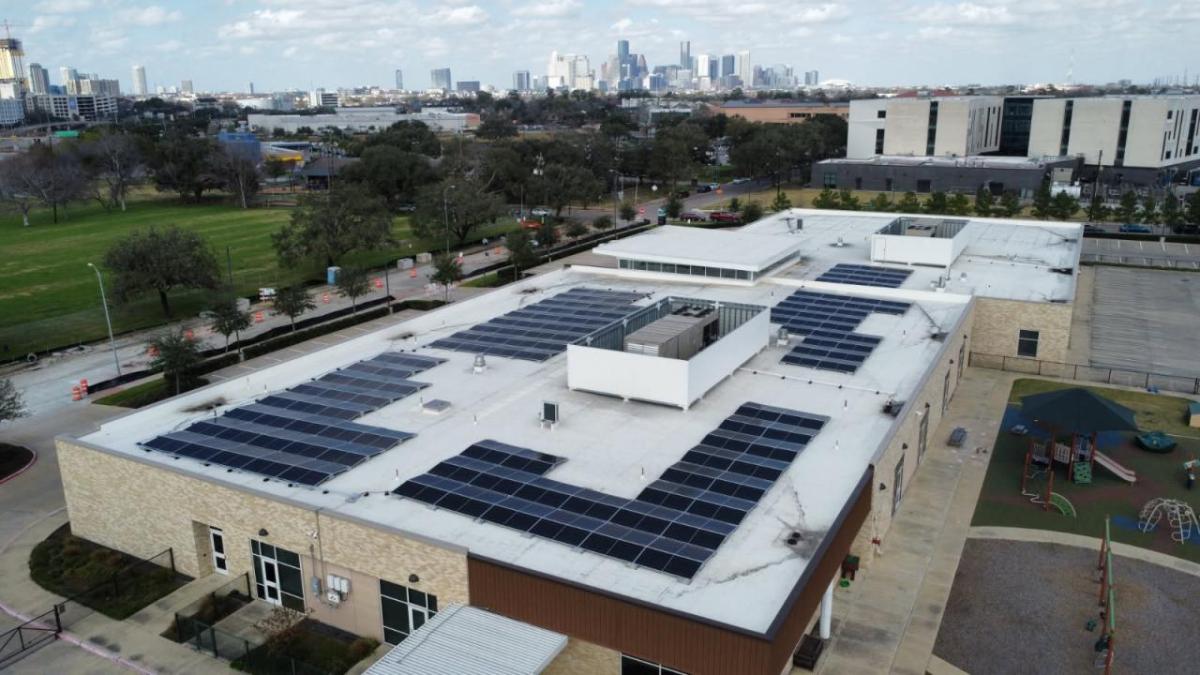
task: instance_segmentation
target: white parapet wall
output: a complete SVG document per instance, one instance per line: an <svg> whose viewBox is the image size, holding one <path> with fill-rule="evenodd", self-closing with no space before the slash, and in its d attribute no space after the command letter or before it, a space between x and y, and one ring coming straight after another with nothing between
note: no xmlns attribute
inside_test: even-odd
<svg viewBox="0 0 1200 675"><path fill-rule="evenodd" d="M766 346L770 335L769 312L763 311L688 360L675 359L580 345L569 345L567 351L569 389L687 408Z"/></svg>

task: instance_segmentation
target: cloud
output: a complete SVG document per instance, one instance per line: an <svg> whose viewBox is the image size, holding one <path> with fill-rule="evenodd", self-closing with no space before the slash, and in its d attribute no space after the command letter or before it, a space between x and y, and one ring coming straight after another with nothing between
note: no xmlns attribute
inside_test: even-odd
<svg viewBox="0 0 1200 675"><path fill-rule="evenodd" d="M37 4L37 10L50 14L64 14L80 12L90 9L93 5L93 0L46 0Z"/></svg>
<svg viewBox="0 0 1200 675"><path fill-rule="evenodd" d="M514 9L511 13L515 16L531 18L562 18L577 15L582 6L580 0L544 0L537 2L533 2Z"/></svg>
<svg viewBox="0 0 1200 675"><path fill-rule="evenodd" d="M428 26L462 26L482 24L488 19L488 13L476 4L456 7L443 7L436 10L419 18L421 23Z"/></svg>
<svg viewBox="0 0 1200 675"><path fill-rule="evenodd" d="M970 2L962 2L955 4L940 4L928 6L913 13L910 18L917 23L951 25L986 26L1011 25L1017 22L1016 16L1005 5L982 5Z"/></svg>
<svg viewBox="0 0 1200 675"><path fill-rule="evenodd" d="M35 17L33 23L27 32L33 34L37 34L43 31L73 26L76 20L72 17L57 15L40 15Z"/></svg>
<svg viewBox="0 0 1200 675"><path fill-rule="evenodd" d="M146 27L156 26L181 20L183 14L178 10L168 10L156 5L139 8L132 8L119 11L117 16L120 23Z"/></svg>

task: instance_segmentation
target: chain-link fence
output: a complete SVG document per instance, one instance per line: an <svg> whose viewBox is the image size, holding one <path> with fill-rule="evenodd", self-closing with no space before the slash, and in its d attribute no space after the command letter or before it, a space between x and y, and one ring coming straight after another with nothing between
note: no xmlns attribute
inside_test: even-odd
<svg viewBox="0 0 1200 675"><path fill-rule="evenodd" d="M1108 367L1047 361L1030 358L985 354L971 351L969 365L978 367L1072 380L1191 394L1200 394L1200 378Z"/></svg>

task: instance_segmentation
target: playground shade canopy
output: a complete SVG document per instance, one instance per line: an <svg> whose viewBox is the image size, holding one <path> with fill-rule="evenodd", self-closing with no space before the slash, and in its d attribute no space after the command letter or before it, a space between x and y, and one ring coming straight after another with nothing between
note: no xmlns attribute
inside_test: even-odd
<svg viewBox="0 0 1200 675"><path fill-rule="evenodd" d="M1026 396L1022 397L1022 416L1061 433L1083 434L1100 431L1138 431L1133 410L1116 403L1083 388L1070 388Z"/></svg>

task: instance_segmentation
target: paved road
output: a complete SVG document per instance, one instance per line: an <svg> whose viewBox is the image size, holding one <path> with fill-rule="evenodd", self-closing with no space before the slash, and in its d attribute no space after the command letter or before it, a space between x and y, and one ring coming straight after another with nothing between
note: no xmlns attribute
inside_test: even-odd
<svg viewBox="0 0 1200 675"><path fill-rule="evenodd" d="M1083 262L1170 268L1192 270L1200 270L1200 243L1172 243L1155 241L1084 238L1081 258Z"/></svg>

